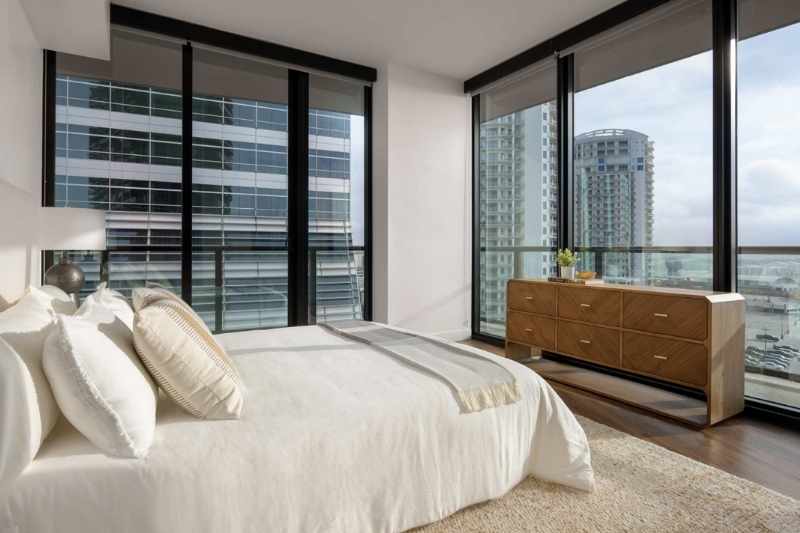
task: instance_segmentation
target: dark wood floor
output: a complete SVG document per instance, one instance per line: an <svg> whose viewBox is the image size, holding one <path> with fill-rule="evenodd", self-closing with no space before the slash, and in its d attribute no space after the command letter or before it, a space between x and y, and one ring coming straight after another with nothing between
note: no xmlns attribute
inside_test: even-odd
<svg viewBox="0 0 800 533"><path fill-rule="evenodd" d="M649 441L686 456L755 482L800 500L800 428L744 415L740 415L705 430L697 430L620 403L572 387L550 382L553 387L569 407L576 413L619 430ZM503 349L477 341L466 341L471 345L502 355Z"/></svg>

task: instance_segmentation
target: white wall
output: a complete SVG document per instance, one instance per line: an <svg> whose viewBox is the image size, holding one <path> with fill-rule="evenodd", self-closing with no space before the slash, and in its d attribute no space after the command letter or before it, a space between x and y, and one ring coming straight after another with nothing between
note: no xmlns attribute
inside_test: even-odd
<svg viewBox="0 0 800 533"><path fill-rule="evenodd" d="M469 99L463 94L462 81L430 74L406 67L391 64L382 68L374 92L373 226L374 230L374 319L402 327L444 335L452 339L462 339L469 336L470 297L470 182L468 168L469 134Z"/></svg>
<svg viewBox="0 0 800 533"><path fill-rule="evenodd" d="M37 42L26 14L18 0L0 0L0 118L0 180L0 310L21 295L26 285L39 280L39 252L31 247L37 237L37 211L41 203L42 76L43 64L42 52Z"/></svg>

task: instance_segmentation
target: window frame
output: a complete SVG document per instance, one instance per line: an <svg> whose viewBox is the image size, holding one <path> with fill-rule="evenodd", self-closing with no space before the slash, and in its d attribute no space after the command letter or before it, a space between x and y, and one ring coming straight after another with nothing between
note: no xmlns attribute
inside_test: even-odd
<svg viewBox="0 0 800 533"><path fill-rule="evenodd" d="M558 248L574 248L574 110L575 76L574 53L558 53L574 47L582 42L674 0L656 0L649 2L627 1L465 81L463 90L472 98L472 259L471 338L501 347L505 347L505 339L480 332L480 120L481 114L480 91L549 57L557 55L557 99L559 203ZM737 255L738 250L737 219L737 142L736 127L737 65L735 60L738 41L738 0L712 0L712 33L713 93L712 100L713 208L712 275L714 292L735 292L737 288ZM746 396L745 403L747 412L797 419L800 411ZM592 366L598 371L608 373L614 371Z"/></svg>
<svg viewBox="0 0 800 533"><path fill-rule="evenodd" d="M309 164L308 134L309 130L309 75L306 69L362 82L364 122L364 247L352 246L348 250L362 251L364 256L364 297L362 312L364 320L372 320L372 96L371 83L377 80L377 69L145 12L112 4L110 11L110 24L124 28L145 31L159 36L184 40L182 48L182 131L192 131L193 62L194 58L192 43L208 45L224 50L248 55L294 66L289 68L288 143L288 233L286 246L257 245L208 247L195 242L192 232L192 207L193 135L182 135L182 165L180 190L183 202L181 212L181 245L172 247L156 246L112 246L101 253L101 281L108 281L108 263L110 254L128 252L181 252L181 288L183 300L192 304L192 256L199 252L213 252L215 260L215 286L223 287L222 265L224 252L259 252L282 251L288 253L288 326L308 325L316 318L316 301L309 300L310 271L308 260L311 247L308 234L309 200L308 196ZM43 50L42 206L55 206L56 178L56 51ZM217 289L214 331L221 331L222 291ZM54 251L42 251L42 275L54 262ZM314 251L343 251L340 247L313 246Z"/></svg>

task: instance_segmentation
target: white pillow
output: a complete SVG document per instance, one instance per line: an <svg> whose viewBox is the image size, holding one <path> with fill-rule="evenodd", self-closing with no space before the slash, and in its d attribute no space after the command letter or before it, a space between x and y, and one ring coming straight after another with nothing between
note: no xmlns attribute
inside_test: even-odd
<svg viewBox="0 0 800 533"><path fill-rule="evenodd" d="M59 417L59 411L42 368L42 356L44 342L51 330L54 320L51 296L38 289L31 287L21 299L11 307L0 314L0 378L0 487L5 486L16 479L21 472L33 461L41 445Z"/></svg>
<svg viewBox="0 0 800 533"><path fill-rule="evenodd" d="M134 312L124 295L112 289L108 288L106 283L104 282L98 285L97 289L84 300L84 305L90 301L111 311L123 323L124 323L132 333L133 325Z"/></svg>
<svg viewBox="0 0 800 533"><path fill-rule="evenodd" d="M44 350L44 369L60 408L72 425L101 450L110 455L123 457L140 458L146 456L153 441L156 419L157 389L136 355L133 347L131 330L117 318L114 312L88 298L74 317L60 315L57 320L57 326L47 339Z"/></svg>
<svg viewBox="0 0 800 533"><path fill-rule="evenodd" d="M38 290L50 297L50 305L56 313L71 315L75 313L77 309L74 299L64 291L58 287L51 285L43 285Z"/></svg>

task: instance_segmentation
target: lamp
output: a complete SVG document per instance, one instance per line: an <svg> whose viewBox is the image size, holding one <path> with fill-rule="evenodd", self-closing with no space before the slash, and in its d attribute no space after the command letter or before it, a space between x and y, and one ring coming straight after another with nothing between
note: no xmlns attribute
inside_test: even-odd
<svg viewBox="0 0 800 533"><path fill-rule="evenodd" d="M58 208L44 207L39 210L38 224L39 228L39 245L42 250L58 250L62 251L81 250L105 250L105 213L99 210L76 208ZM85 276L81 268L70 261L66 256L62 256L61 261L47 270L44 277L45 284L53 285L72 295L78 304L78 294L84 283Z"/></svg>

